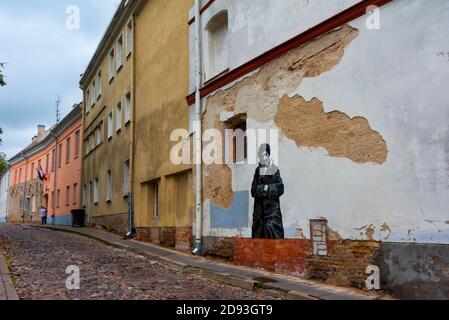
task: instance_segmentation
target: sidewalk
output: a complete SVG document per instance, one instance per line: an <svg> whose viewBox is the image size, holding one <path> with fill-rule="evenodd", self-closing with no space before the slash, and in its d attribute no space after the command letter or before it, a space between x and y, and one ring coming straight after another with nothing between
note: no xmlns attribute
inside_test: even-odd
<svg viewBox="0 0 449 320"><path fill-rule="evenodd" d="M19 300L19 299L10 276L8 268L4 259L0 251L0 301L9 300Z"/></svg>
<svg viewBox="0 0 449 320"><path fill-rule="evenodd" d="M373 300L382 299L382 296L365 293L359 290L335 287L262 271L209 260L205 258L188 255L169 249L146 243L133 240L125 240L120 236L100 230L89 228L84 228L74 229L70 227L58 226L43 226L33 225L33 227L50 229L58 231L69 232L83 235L98 240L115 247L130 251L143 256L156 260L161 263L185 272L197 274L207 278L252 291L256 288L276 290L283 292L288 300Z"/></svg>

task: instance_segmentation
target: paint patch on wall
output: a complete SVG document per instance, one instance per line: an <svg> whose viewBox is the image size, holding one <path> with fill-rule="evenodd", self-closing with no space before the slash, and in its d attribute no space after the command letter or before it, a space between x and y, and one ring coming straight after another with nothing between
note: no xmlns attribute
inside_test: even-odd
<svg viewBox="0 0 449 320"><path fill-rule="evenodd" d="M222 229L230 229L247 228L249 224L248 210L249 202L249 191L243 191L234 193L233 202L229 209L225 209L221 207L211 204L211 228Z"/></svg>
<svg viewBox="0 0 449 320"><path fill-rule="evenodd" d="M275 121L285 135L289 138L295 141L298 147L325 148L331 157L342 157L347 158L358 164L367 163L373 163L382 164L386 161L388 152L387 146L385 141L380 134L371 128L367 119L360 117L351 118L342 112L334 111L327 113L324 111L323 102L316 98L306 101L302 96L295 96L291 98L285 95L281 100L279 104L279 109L275 117Z"/></svg>
<svg viewBox="0 0 449 320"><path fill-rule="evenodd" d="M210 165L205 169L204 184L204 199L210 199L213 204L220 207L224 209L228 209L232 207L234 196L232 188L232 170L228 166L224 165Z"/></svg>

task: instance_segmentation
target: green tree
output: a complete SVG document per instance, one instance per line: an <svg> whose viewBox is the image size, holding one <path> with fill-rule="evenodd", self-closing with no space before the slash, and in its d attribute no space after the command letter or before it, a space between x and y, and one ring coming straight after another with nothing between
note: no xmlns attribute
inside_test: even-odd
<svg viewBox="0 0 449 320"><path fill-rule="evenodd" d="M4 153L0 153L0 176L4 174L7 171L8 167L8 163L6 159L6 155Z"/></svg>
<svg viewBox="0 0 449 320"><path fill-rule="evenodd" d="M4 153L0 153L0 175L2 175L7 170L8 166L7 159L6 161L6 156ZM0 63L0 87L2 87L6 85L6 83L3 76L2 71L4 68L4 63ZM0 146L2 143L1 135L3 134L3 131L1 127L0 129Z"/></svg>
<svg viewBox="0 0 449 320"><path fill-rule="evenodd" d="M0 63L0 87L2 87L6 85L6 82L4 81L4 77L2 73L2 71L4 68L4 63Z"/></svg>

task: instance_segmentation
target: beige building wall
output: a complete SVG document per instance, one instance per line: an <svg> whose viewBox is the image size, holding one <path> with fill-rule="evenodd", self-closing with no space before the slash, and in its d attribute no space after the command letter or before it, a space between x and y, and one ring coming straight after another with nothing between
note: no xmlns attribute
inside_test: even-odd
<svg viewBox="0 0 449 320"><path fill-rule="evenodd" d="M157 0L148 2L136 18L135 43L136 72L135 77L136 84L135 129L136 142L135 147L134 178L133 188L135 193L135 222L138 232L138 238L181 248L188 249L192 236L191 229L193 218L193 200L191 167L171 164L170 151L174 144L170 140L170 133L177 128L188 129L189 125L188 109L185 98L188 87L189 61L188 24L189 10L195 1L171 1ZM157 194L158 202L154 201Z"/></svg>
<svg viewBox="0 0 449 320"><path fill-rule="evenodd" d="M101 225L118 232L125 233L128 226L128 204L129 180L125 180L125 162L130 161L130 143L132 132L131 120L127 122L125 114L126 95L130 93L131 101L130 109L132 110L133 96L132 84L133 72L133 55L132 46L128 46L129 42L127 37L131 34L127 32L128 24L132 24L132 13L119 9L112 23L113 27L107 33L97 52L102 53L92 59L89 74L81 81L86 107L83 113L84 129L84 151L82 171L83 197L83 203L86 208L87 215L91 223ZM122 36L123 46L123 58L122 66L117 68L119 45L117 40ZM94 102L89 102L88 89L90 95L99 91L98 82L98 75L101 71L101 94L94 94ZM114 48L114 59L113 78L110 80L110 52ZM111 194L108 194L108 171L112 172ZM95 196L95 180L98 179L98 197ZM112 112L112 129L111 131L108 119ZM120 102L122 111L117 113L117 106ZM121 117L120 125L117 125L117 117ZM97 85L96 90L92 81ZM108 134L112 131L112 135Z"/></svg>

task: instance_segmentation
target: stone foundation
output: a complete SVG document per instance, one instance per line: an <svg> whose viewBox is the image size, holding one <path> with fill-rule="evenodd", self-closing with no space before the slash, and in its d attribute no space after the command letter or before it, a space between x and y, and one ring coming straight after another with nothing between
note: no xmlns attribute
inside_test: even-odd
<svg viewBox="0 0 449 320"><path fill-rule="evenodd" d="M193 237L192 227L177 227L176 230L175 238L176 244L175 243L177 251L178 250L185 251L189 251L192 249L193 245L194 242Z"/></svg>
<svg viewBox="0 0 449 320"><path fill-rule="evenodd" d="M92 217L92 225L95 227L100 227L117 234L124 235L128 232L128 213L124 214L119 214L103 216Z"/></svg>
<svg viewBox="0 0 449 320"><path fill-rule="evenodd" d="M172 227L156 228L136 228L136 240L146 242L166 247L175 248L178 250L186 251L190 250L193 244L192 227Z"/></svg>
<svg viewBox="0 0 449 320"><path fill-rule="evenodd" d="M402 243L384 243L372 241L335 240L327 242L327 255L321 256L313 255L312 240L268 240L235 238L234 253L234 264L320 281L330 285L345 287L351 287L366 290L366 281L370 274L366 274L368 266L377 266L380 271L381 291L400 299L449 299L449 245Z"/></svg>
<svg viewBox="0 0 449 320"><path fill-rule="evenodd" d="M235 240L234 238L214 237L204 237L203 240L203 255L221 258L231 261L234 259L234 246Z"/></svg>

